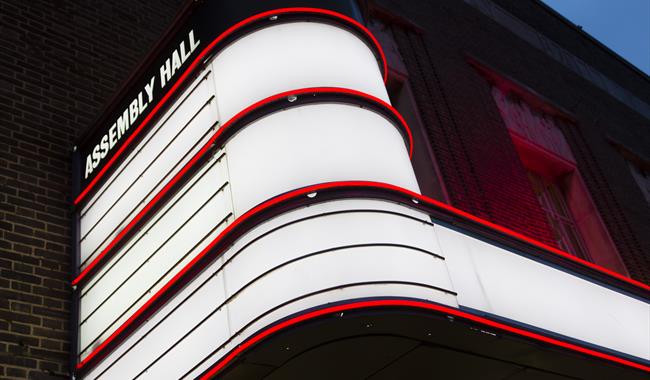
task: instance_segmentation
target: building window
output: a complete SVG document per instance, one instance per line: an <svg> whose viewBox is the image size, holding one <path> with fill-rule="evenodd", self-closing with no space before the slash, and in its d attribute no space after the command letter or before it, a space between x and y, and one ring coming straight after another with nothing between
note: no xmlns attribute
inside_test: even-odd
<svg viewBox="0 0 650 380"><path fill-rule="evenodd" d="M560 248L574 255L586 260L589 259L586 248L578 229L577 225L566 201L565 196L558 183L546 179L534 173L529 171L528 175L533 187L535 193L542 208L546 214L556 242Z"/></svg>
<svg viewBox="0 0 650 380"><path fill-rule="evenodd" d="M563 132L563 128L575 128L569 120L549 103L512 82L502 79L495 82L492 91L493 97L524 168L528 173L532 188L544 212L558 248L576 256L624 274L628 273L588 191L578 169L576 160Z"/></svg>

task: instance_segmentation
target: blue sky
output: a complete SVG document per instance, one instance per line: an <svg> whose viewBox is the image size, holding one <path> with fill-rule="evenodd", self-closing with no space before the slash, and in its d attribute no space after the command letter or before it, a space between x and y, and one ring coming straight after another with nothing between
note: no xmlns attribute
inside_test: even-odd
<svg viewBox="0 0 650 380"><path fill-rule="evenodd" d="M650 76L650 0L542 0L547 4L575 24L582 26L583 30Z"/></svg>

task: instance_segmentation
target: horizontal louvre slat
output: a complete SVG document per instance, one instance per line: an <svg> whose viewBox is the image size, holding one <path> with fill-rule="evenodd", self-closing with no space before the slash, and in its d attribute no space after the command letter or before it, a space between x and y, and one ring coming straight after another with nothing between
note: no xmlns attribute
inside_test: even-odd
<svg viewBox="0 0 650 380"><path fill-rule="evenodd" d="M158 289L163 286L175 273L221 231L232 217L232 207L229 187L227 181L226 156L215 158L206 165L206 169L195 176L198 180L189 182L169 203L169 207L162 210L121 250L98 275L96 280L86 285L82 291L80 310L80 336L81 344L85 352L90 344L98 339L102 340L114 330Z"/></svg>
<svg viewBox="0 0 650 380"><path fill-rule="evenodd" d="M159 188L164 181L177 171L188 158L190 152L196 149L198 143L206 138L206 135L217 120L217 109L212 99L214 92L210 74L206 79L201 80L194 91L169 115L151 131L153 136L142 143L131 155L118 170L119 176L105 185L99 196L83 209L80 221L81 251L81 261L83 267L104 248L119 231L155 193L155 189Z"/></svg>

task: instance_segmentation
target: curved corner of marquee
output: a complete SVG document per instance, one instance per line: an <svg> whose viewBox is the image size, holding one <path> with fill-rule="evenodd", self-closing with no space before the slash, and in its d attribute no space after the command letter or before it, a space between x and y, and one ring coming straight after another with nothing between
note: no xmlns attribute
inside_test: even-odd
<svg viewBox="0 0 650 380"><path fill-rule="evenodd" d="M124 153L137 135L146 133L151 128L150 121L159 115L172 97L183 88L187 86L190 79L212 56L219 54L239 38L265 28L299 23L306 24L314 23L325 29L328 25L355 35L355 42L350 45L350 38L345 41L333 38L320 41L326 43L324 47L313 43L322 31L314 33L313 28L307 28L305 38L291 38L304 31L293 26L289 27L289 43L277 50L278 42L287 35L286 27L283 36L277 27L271 34L271 41L265 46L255 42L257 51L240 52L248 46L240 46L240 51L233 49L238 57L248 61L230 62L231 66L224 65L224 68L242 72L237 63L246 62L254 65L262 62L276 65L265 70L253 70L253 76L242 82L228 81L228 75L222 75L221 87L237 89L262 76L261 81L254 84L263 84L269 80L285 79L284 75L297 76L284 84L312 82L311 78L301 77L300 73L330 73L338 71L337 75L328 77L323 83L316 80L318 86L336 86L343 83L353 88L373 94L382 99L389 100L384 86L377 86L373 77L378 68L384 84L388 79L388 64L383 48L374 35L363 25L351 17L332 10L309 7L290 7L275 9L257 14L240 21L226 30L209 43L182 73L177 81L161 99L152 113L137 127L130 138L101 171L74 199L73 204L78 208L86 206L106 178L126 153ZM378 67L368 66L368 57L365 53L356 57L359 61L350 66L338 60L342 54L358 53L359 42L365 44ZM222 104L222 121L226 120L238 110ZM241 105L251 98L249 94L233 100ZM271 86L261 91L258 95L276 86ZM261 39L268 38L267 33L262 33ZM359 79L353 76L357 73L363 73ZM315 56L309 57L315 50L319 50ZM321 67L327 67L323 72L319 71ZM237 74L233 79L242 79ZM278 75L268 79L267 75ZM272 57L267 61L269 52ZM358 70L361 65L363 71ZM343 52L336 50L342 48Z"/></svg>
<svg viewBox="0 0 650 380"><path fill-rule="evenodd" d="M225 143L225 141L211 141L209 134L220 126L224 126L249 108L291 90L304 89L336 90L363 97L390 110L406 130L410 156L413 146L410 131L401 117L390 105L384 82L387 75L387 68L384 54L376 39L363 25L344 15L329 10L310 8L283 8L262 13L243 20L221 34L205 48L170 91L178 91L180 82L189 82L190 74L198 76L193 82L183 84L187 88L160 118L156 125L139 125L134 133L146 133L142 148L134 149L119 160L114 156L107 167L114 163L113 171L100 186L99 179L106 172L105 168L77 198L75 204L80 205L81 258L80 275L72 281L75 286L93 276L99 261L104 259L106 251L113 248L114 236L121 239L134 224L128 225L126 220L139 222L138 212L150 210L149 204L162 189L160 183L169 182L191 158L203 153L195 147L208 143ZM356 120L351 118L338 127L352 129ZM110 237L102 233L104 224L112 228ZM338 141L345 142L348 133L338 134ZM208 60L201 72L196 72L203 60ZM123 211L108 215L112 206ZM355 112L339 103L342 112ZM119 196L133 198L129 204L129 199L112 201ZM337 154L337 149L330 149L325 155ZM348 102L349 106L364 106L358 102ZM329 123L340 123L341 118L332 118ZM329 142L334 148L337 142L330 137ZM294 137L280 136L293 139L297 145L301 141ZM138 193L137 183L143 184ZM171 99L168 93L163 99ZM168 131L180 127L180 131ZM127 189L132 184L136 189Z"/></svg>
<svg viewBox="0 0 650 380"><path fill-rule="evenodd" d="M413 296L419 295L417 281L422 280L422 289L439 289L432 298L450 303L449 283L433 240L423 229L430 224L425 214L379 200L334 201L261 220L255 229L238 234L231 247L216 254L214 249L265 200L316 183L357 180L385 182L419 192L410 161L413 138L404 120L390 105L384 82L386 77L385 57L375 38L358 22L334 12L303 7L269 11L241 22L219 37L226 42L142 141L137 151L126 157L80 210L81 275L75 280L80 296L78 374L86 378L125 378L143 371L152 376L169 363L190 344L197 355L217 341L215 332L228 339L255 320L266 321L281 312L260 319L263 314L294 298L302 299L285 310L288 314L326 300L370 295L373 288L413 289ZM173 345L166 354L150 344L149 339L162 339ZM361 262L373 263L369 271L359 270ZM192 340L198 337L204 340L197 347ZM220 120L216 128L207 120ZM400 273L393 271L397 265L405 269ZM317 16L292 18L288 15Z"/></svg>
<svg viewBox="0 0 650 380"><path fill-rule="evenodd" d="M460 303L451 275L466 283L462 269L472 259L461 253L448 265L446 251L457 249L448 241L455 231L435 226L420 202L424 203L410 162L411 136L401 116L389 105L382 70L378 70L374 50L356 34L327 22L293 21L251 30L218 52L165 116L137 153L141 160L154 156L148 166L127 158L101 191L97 191L83 209L81 221L81 255L86 266L92 265L120 231L138 221L138 229L101 262L93 277L80 284L79 373L83 378L186 378L215 374L236 356L238 347L251 346L282 326L288 327L310 318L354 307L396 306L421 307L485 323L459 311ZM274 106L267 112L256 112L277 97L298 104ZM216 144L216 136L241 121L240 127ZM380 105L378 109L352 100L355 96ZM381 299L384 305L347 301ZM217 118L221 121L217 127L207 121ZM301 103L307 96L318 100ZM558 281L571 281L559 274ZM604 326L599 320L594 329Z"/></svg>

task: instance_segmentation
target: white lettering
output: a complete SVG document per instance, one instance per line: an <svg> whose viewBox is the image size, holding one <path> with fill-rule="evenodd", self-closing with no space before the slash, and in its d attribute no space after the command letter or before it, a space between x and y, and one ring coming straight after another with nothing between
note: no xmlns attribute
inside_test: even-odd
<svg viewBox="0 0 650 380"><path fill-rule="evenodd" d="M97 166L100 160L99 145L95 145L92 154L93 159L92 164L93 169L95 169Z"/></svg>
<svg viewBox="0 0 650 380"><path fill-rule="evenodd" d="M114 123L111 125L106 134L101 137L99 144L95 145L91 154L87 155L86 160L84 174L84 178L87 179L99 165L100 161L107 157L109 151L116 147L123 136L125 136L130 126L134 124L138 117L143 114L149 104L153 104L156 75L154 75L144 87L144 91L140 91ZM160 85L161 89L170 82L174 75L189 58L202 41L195 39L194 31L190 30L188 36L189 45L185 40L180 42L178 48L173 50L170 56L159 69L160 77ZM145 93L147 97L146 101L144 98ZM189 47L189 51L185 50Z"/></svg>
<svg viewBox="0 0 650 380"><path fill-rule="evenodd" d="M146 108L148 104L149 103L144 102L143 104L143 94L141 91L138 95L138 106L139 114L142 114L143 112Z"/></svg>
<svg viewBox="0 0 650 380"><path fill-rule="evenodd" d="M172 75L170 68L170 61L168 58L165 63L160 67L160 76L161 88L165 86L166 82L170 80Z"/></svg>
<svg viewBox="0 0 650 380"><path fill-rule="evenodd" d="M109 129L109 149L112 149L115 145L117 142L116 123L114 123Z"/></svg>
<svg viewBox="0 0 650 380"><path fill-rule="evenodd" d="M201 42L200 40L196 40L195 42L194 37L193 30L190 30L189 34L190 48L190 54L193 52L200 43Z"/></svg>
<svg viewBox="0 0 650 380"><path fill-rule="evenodd" d="M147 94L148 98L148 102L151 103L153 100L153 91L155 83L155 76L153 76L148 84L145 85L145 90Z"/></svg>
<svg viewBox="0 0 650 380"><path fill-rule="evenodd" d="M100 145L100 155L101 159L104 159L106 156L108 152L109 147L108 146L108 136L106 135L104 135L101 140Z"/></svg>
<svg viewBox="0 0 650 380"><path fill-rule="evenodd" d="M191 51L186 53L184 41L183 40L180 44L180 52L181 58L183 62L184 63L191 53Z"/></svg>
<svg viewBox="0 0 650 380"><path fill-rule="evenodd" d="M172 54L172 71L171 75L173 76L178 69L180 69L180 68L182 64L179 55L178 51L175 49Z"/></svg>
<svg viewBox="0 0 650 380"><path fill-rule="evenodd" d="M130 125L129 121L128 108L127 108L119 118L118 117L117 124L118 140L125 134L128 129Z"/></svg>
<svg viewBox="0 0 650 380"><path fill-rule="evenodd" d="M136 97L131 103L129 107L130 113L130 123L132 126L139 115L138 112L138 101Z"/></svg>
<svg viewBox="0 0 650 380"><path fill-rule="evenodd" d="M85 168L85 174L84 179L87 179L89 174L91 174L93 170L93 168L91 158L91 154L87 155L87 156Z"/></svg>

